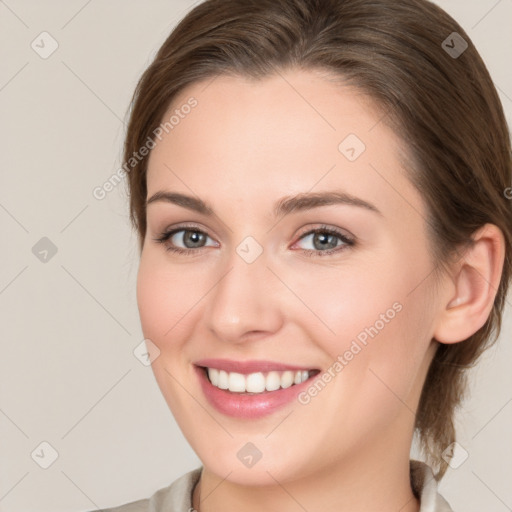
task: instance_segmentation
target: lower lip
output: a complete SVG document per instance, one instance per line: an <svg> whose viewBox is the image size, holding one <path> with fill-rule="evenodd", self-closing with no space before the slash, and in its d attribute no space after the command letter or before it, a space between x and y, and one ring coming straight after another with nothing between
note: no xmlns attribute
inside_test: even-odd
<svg viewBox="0 0 512 512"><path fill-rule="evenodd" d="M253 395L241 393L236 393L217 388L211 384L204 369L196 366L195 369L198 375L202 389L207 399L212 406L220 412L226 415L239 418L259 418L270 414L286 405L294 400L300 392L310 385L313 378L312 376L304 382L274 391L267 391Z"/></svg>

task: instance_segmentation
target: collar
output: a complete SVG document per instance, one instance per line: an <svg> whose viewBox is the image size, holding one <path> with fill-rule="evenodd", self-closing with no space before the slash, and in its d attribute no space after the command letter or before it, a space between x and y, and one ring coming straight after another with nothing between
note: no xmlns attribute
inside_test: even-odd
<svg viewBox="0 0 512 512"><path fill-rule="evenodd" d="M417 460L410 460L410 471L411 485L414 493L420 500L420 512L454 512L449 504L438 492L438 483L435 478L432 469L426 464Z"/></svg>

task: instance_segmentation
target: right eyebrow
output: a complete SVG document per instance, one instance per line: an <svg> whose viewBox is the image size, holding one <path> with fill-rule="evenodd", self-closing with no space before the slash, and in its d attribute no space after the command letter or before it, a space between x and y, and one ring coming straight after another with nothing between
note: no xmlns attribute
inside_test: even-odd
<svg viewBox="0 0 512 512"><path fill-rule="evenodd" d="M180 193L163 191L158 191L146 201L146 207L155 202L168 202L197 212L209 216L213 216L213 211L212 207L200 199Z"/></svg>

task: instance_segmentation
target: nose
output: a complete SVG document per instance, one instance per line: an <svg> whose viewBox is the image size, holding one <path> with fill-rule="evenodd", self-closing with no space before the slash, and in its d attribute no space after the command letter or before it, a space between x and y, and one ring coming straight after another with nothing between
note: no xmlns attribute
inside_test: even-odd
<svg viewBox="0 0 512 512"><path fill-rule="evenodd" d="M253 263L248 263L234 251L232 255L225 263L217 281L208 296L207 304L203 313L203 320L210 331L217 339L234 344L238 344L268 336L275 333L282 327L283 317L279 299L279 281L268 268L264 251Z"/></svg>

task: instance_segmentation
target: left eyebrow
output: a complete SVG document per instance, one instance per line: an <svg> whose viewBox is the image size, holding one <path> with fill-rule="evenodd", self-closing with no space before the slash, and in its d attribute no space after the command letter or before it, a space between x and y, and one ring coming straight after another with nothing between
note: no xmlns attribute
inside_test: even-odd
<svg viewBox="0 0 512 512"><path fill-rule="evenodd" d="M274 207L274 216L286 215L295 211L302 211L312 209L317 207L341 204L363 208L379 215L384 216L381 212L375 205L360 198L347 193L343 191L331 191L320 193L303 193L293 196L281 198Z"/></svg>
<svg viewBox="0 0 512 512"><path fill-rule="evenodd" d="M308 210L319 207L332 205L341 204L362 208L377 214L383 217L383 215L375 205L358 197L354 196L343 191L330 191L318 193L300 193L294 196L289 196L281 198L275 205L273 211L274 217L279 217L295 212ZM146 200L146 206L155 202L168 202L197 212L209 216L213 215L213 209L210 205L199 198L176 192L158 191Z"/></svg>

